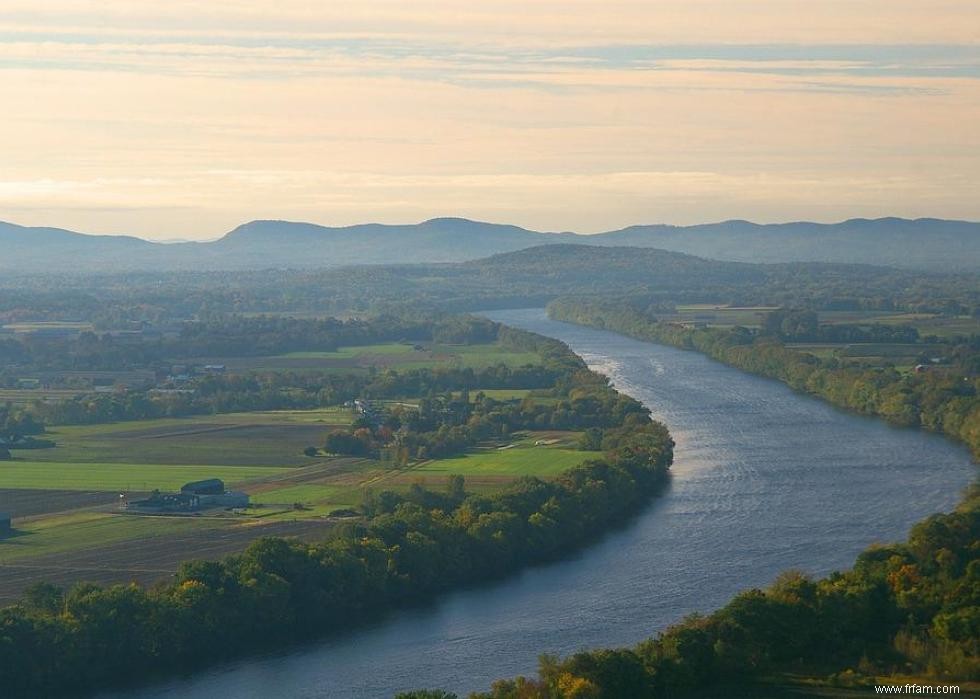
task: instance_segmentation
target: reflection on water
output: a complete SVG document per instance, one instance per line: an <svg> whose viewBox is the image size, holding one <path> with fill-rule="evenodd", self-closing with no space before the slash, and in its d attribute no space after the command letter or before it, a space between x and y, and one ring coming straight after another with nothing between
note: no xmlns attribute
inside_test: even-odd
<svg viewBox="0 0 980 699"><path fill-rule="evenodd" d="M254 699L272 696L306 699L385 698L409 688L438 687L463 693L487 688L494 679L533 672L540 652L566 654L584 648L633 644L691 612L715 609L741 589L768 584L779 571L794 567L818 575L846 566L871 542L901 539L912 523L933 512L951 508L975 472L966 451L935 435L891 428L877 420L849 415L773 382L744 374L695 354L549 320L541 309L487 313L496 320L562 339L620 389L642 401L670 427L677 444L671 487L631 524L568 560L527 571L506 581L445 596L429 607L399 613L376 625L322 644L230 665L187 679L147 689L106 695L119 699L207 699L218 695Z"/></svg>

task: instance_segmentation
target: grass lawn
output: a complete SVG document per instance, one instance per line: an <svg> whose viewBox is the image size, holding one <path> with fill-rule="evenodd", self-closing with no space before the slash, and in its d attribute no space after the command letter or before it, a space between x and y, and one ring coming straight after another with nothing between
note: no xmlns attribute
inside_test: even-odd
<svg viewBox="0 0 980 699"><path fill-rule="evenodd" d="M289 470L276 467L152 464L142 463L66 463L17 460L0 464L0 488L24 488L66 490L109 491L147 491L156 489L174 491L187 482L209 478L220 478L230 485L277 475Z"/></svg>

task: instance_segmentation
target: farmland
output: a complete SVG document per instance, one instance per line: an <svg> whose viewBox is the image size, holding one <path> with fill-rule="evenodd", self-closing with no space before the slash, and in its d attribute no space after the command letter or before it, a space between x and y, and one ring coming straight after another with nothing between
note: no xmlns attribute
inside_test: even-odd
<svg viewBox="0 0 980 699"><path fill-rule="evenodd" d="M218 403L209 414L86 424L49 425L44 437L57 445L51 448L14 450L14 459L0 464L0 510L14 514L14 534L0 541L0 602L16 597L30 582L43 578L63 585L79 580L152 582L169 576L183 559L226 555L265 535L324 537L339 518L362 503L367 492L408 491L415 483L442 489L451 474L464 475L470 492L489 493L526 474L549 479L597 454L577 450L579 432L519 432L492 442L481 442L467 454L441 459L395 459L391 449L369 451L377 457L329 455L322 448L329 432L348 429L356 418L367 419L363 406L221 412ZM477 371L502 364L512 368L541 363L537 352L508 350L498 344L459 344L389 342L323 351L299 351L271 356L203 357L173 363L171 374L182 374L180 386L205 387L229 379L230 390L238 390L234 381L251 372L339 374L424 370L439 366ZM173 493L190 481L220 478L229 489L249 494L250 507L152 515L126 511L121 505L154 492ZM478 393L499 401L533 399L535 406L554 405L552 390L490 387L468 391L472 407ZM371 402L373 411L387 407L419 411L419 399L395 395ZM21 403L47 395L43 387L10 395ZM223 370L201 369L207 365L225 365Z"/></svg>
<svg viewBox="0 0 980 699"><path fill-rule="evenodd" d="M385 462L365 458L304 456L303 447L321 443L327 431L349 425L353 414L343 407L304 411L271 411L53 428L48 436L58 442L56 448L18 452L18 459L0 465L0 509L14 513L16 534L0 542L0 602L14 598L31 582L42 578L64 584L78 580L151 582L169 576L181 559L225 555L266 534L324 536L332 525L331 512L358 506L366 490L403 490L419 482L438 488L450 474L464 474L470 490L484 492L498 488L523 474L548 478L595 455L573 449L579 434L571 432L539 432L518 434L505 444L486 445L458 458L422 462L398 469ZM199 516L138 516L121 512L119 503L153 490L174 491L188 481L220 477L229 487L248 492L254 505L242 514L216 513ZM528 394L522 391L499 391L498 399L518 399Z"/></svg>
<svg viewBox="0 0 980 699"><path fill-rule="evenodd" d="M939 314L886 311L818 311L820 324L839 325L866 324L899 325L911 325L917 329L921 337L926 338L931 335L945 339L953 336L980 333L980 318L968 316L948 316ZM677 305L673 314L657 314L662 321L681 323L702 323L709 326L728 327L734 326L759 327L767 313L777 309L773 306L745 307L720 304Z"/></svg>
<svg viewBox="0 0 980 699"><path fill-rule="evenodd" d="M878 325L915 327L922 341L915 343L864 342L805 342L787 343L788 347L824 359L837 358L848 362L873 367L891 365L902 371L911 371L913 367L933 356L941 357L945 347L942 343L952 338L980 334L980 318L969 316L950 316L932 313L851 310L847 311L821 311L816 314L821 326L863 326ZM677 306L674 314L660 314L660 320L694 326L759 328L767 314L776 307L740 307L721 305L699 304L695 305Z"/></svg>
<svg viewBox="0 0 980 699"><path fill-rule="evenodd" d="M220 478L233 485L280 473L283 469L278 467L189 465L181 464L113 463L44 462L19 460L4 463L0 471L0 488L19 489L89 490L122 492L160 490L175 490L185 483L206 478Z"/></svg>
<svg viewBox="0 0 980 699"><path fill-rule="evenodd" d="M256 538L263 536L286 536L308 540L323 539L328 533L332 523L322 520L264 522L225 520L183 520L105 515L100 518L76 520L66 519L35 536L46 539L47 547L43 552L36 549L28 556L4 553L12 542L25 541L36 535L29 532L0 545L0 572L0 606L15 601L22 590L40 579L59 586L68 586L80 580L103 584L131 581L149 584L170 578L180 562L192 558L217 558L239 551ZM116 537L122 527L133 527L127 534L138 532L139 539ZM108 534L111 540L94 540L92 536ZM64 545L73 539L75 546L67 550ZM70 533L76 526L80 529L80 536ZM153 525L139 530L141 524Z"/></svg>
<svg viewBox="0 0 980 699"><path fill-rule="evenodd" d="M74 389L4 389L0 388L0 403L10 403L19 406L26 405L33 401L39 400L46 401L53 401L69 399L85 393L87 391Z"/></svg>
<svg viewBox="0 0 980 699"><path fill-rule="evenodd" d="M443 477L450 474L459 474L469 478L513 478L529 475L545 478L552 477L590 458L600 458L600 453L577 450L574 446L578 433L544 432L535 432L513 442L500 446L483 447L471 453L457 457L427 462L411 470L413 475Z"/></svg>
<svg viewBox="0 0 980 699"><path fill-rule="evenodd" d="M58 445L55 449L32 451L30 459L36 461L93 463L131 463L135 453L143 463L165 464L239 466L304 466L313 461L302 454L304 447L322 442L326 430L349 425L353 417L349 409L326 408L317 410L252 412L79 426L59 426L48 431Z"/></svg>
<svg viewBox="0 0 980 699"><path fill-rule="evenodd" d="M258 371L318 371L363 373L372 368L401 370L422 369L444 366L479 369L500 364L515 367L537 363L541 360L535 353L509 350L495 344L456 345L434 344L415 345L403 343L385 343L352 347L343 347L335 351L308 351L258 357L199 357L187 361L194 364L223 364L231 371L239 372Z"/></svg>

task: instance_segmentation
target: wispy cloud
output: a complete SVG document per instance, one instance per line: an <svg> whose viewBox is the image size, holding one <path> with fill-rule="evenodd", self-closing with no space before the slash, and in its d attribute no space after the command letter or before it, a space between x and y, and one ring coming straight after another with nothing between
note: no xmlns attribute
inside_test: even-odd
<svg viewBox="0 0 980 699"><path fill-rule="evenodd" d="M286 216L338 223L370 219L399 220L451 214L510 220L541 228L596 229L640 221L692 221L723 218L838 218L846 215L927 214L980 218L980 204L970 192L980 178L980 102L980 7L969 1L858 0L812 3L778 0L553 0L517 2L367 0L354 4L299 0L222 2L91 0L5 0L0 22L0 74L5 96L0 118L0 211L20 212L30 222L149 234L211 236L248 217Z"/></svg>

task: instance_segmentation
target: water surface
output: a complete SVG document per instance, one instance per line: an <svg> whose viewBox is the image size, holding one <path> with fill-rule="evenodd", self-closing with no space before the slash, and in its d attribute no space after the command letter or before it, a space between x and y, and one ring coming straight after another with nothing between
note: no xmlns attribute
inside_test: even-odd
<svg viewBox="0 0 980 699"><path fill-rule="evenodd" d="M140 690L104 695L116 699L208 699L212 697L316 699L391 698L396 691L426 687L465 692L486 689L494 679L533 672L540 652L565 654L586 648L632 644L693 612L717 609L739 590L768 584L780 571L794 567L816 575L847 567L869 543L903 539L911 524L931 513L952 508L975 473L966 450L936 435L890 427L878 420L851 415L771 381L744 374L694 353L637 341L610 333L548 320L542 309L490 312L492 319L561 339L622 390L645 403L670 429L677 443L671 486L632 523L565 561L526 571L503 582L447 595L428 607L393 614L382 622L325 643L228 665L182 680Z"/></svg>

